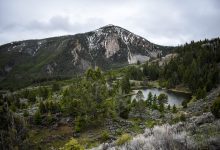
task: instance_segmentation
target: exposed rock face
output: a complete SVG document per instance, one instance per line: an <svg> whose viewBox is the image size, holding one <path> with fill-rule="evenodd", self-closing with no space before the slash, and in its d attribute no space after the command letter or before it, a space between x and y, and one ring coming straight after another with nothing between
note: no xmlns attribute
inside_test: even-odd
<svg viewBox="0 0 220 150"><path fill-rule="evenodd" d="M165 54L169 53L169 47L165 47L153 44L147 40L127 30L117 26L109 25L87 33L45 39L39 40L30 40L10 43L0 46L0 57L1 61L0 70L0 83L15 80L17 79L15 78L32 80L33 77L43 78L49 75L50 77L57 76L72 77L73 75L82 73L89 67L98 66L103 69L109 69L114 66L118 67L129 64L135 63L138 61L143 62L155 57L159 54L165 55Z"/></svg>
<svg viewBox="0 0 220 150"><path fill-rule="evenodd" d="M106 58L108 58L112 56L117 53L117 51L121 50L120 49L117 37L116 35L111 36L113 37L108 37L106 41L104 42L105 44L106 53L105 51Z"/></svg>
<svg viewBox="0 0 220 150"><path fill-rule="evenodd" d="M77 61L78 63L79 57L78 53L82 50L81 45L77 39L76 45L75 43L75 46L71 52L71 53L73 56L73 60L72 60L74 65L76 65Z"/></svg>

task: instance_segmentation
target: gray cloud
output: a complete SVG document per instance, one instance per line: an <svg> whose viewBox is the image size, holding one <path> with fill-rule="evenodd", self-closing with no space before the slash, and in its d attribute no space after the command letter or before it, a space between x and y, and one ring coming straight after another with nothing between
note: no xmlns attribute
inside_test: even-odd
<svg viewBox="0 0 220 150"><path fill-rule="evenodd" d="M78 1L72 0L49 0L45 1L41 0L36 1L34 0L0 0L0 44L2 44L16 40L21 40L37 38L44 38L52 36L58 36L68 34L73 34L90 31L98 28L107 24L114 24L125 28L148 39L154 43L166 45L173 45L182 44L194 40L198 40L206 38L213 38L220 35L220 30L219 26L220 22L220 0L186 0L182 1L176 0L114 0L109 1L97 0L82 0Z"/></svg>

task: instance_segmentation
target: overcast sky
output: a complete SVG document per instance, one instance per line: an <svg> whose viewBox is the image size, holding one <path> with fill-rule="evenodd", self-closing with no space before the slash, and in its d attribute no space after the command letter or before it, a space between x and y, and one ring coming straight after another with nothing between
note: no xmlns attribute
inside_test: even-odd
<svg viewBox="0 0 220 150"><path fill-rule="evenodd" d="M164 45L176 45L191 41L192 40L198 40L206 38L212 38L220 36L220 0L107 0L29 0L0 0L0 44L6 43L19 40L45 38L53 36L67 35L85 32L96 29L107 24L112 24L120 26L129 30L136 34L144 37L154 43Z"/></svg>

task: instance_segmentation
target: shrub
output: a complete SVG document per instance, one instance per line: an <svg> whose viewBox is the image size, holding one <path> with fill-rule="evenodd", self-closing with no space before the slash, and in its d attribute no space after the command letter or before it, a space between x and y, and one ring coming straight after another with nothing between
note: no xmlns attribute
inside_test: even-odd
<svg viewBox="0 0 220 150"><path fill-rule="evenodd" d="M64 149L65 150L84 150L84 148L80 145L76 139L72 138L71 139L71 140L65 144Z"/></svg>
<svg viewBox="0 0 220 150"><path fill-rule="evenodd" d="M30 102L36 102L36 95L34 91L29 91L27 98Z"/></svg>
<svg viewBox="0 0 220 150"><path fill-rule="evenodd" d="M188 99L185 99L182 103L183 108L187 108L187 105L189 101Z"/></svg>
<svg viewBox="0 0 220 150"><path fill-rule="evenodd" d="M186 127L182 127L182 124L178 124L172 125L165 124L161 126L155 126L154 128L150 129L147 128L143 134L140 134L134 137L128 142L124 145L119 146L115 145L106 148L106 144L102 144L100 148L99 146L97 149L106 149L119 150L117 149L124 150L179 150L194 149L198 149L196 144L193 139L189 136L188 135L186 131Z"/></svg>
<svg viewBox="0 0 220 150"><path fill-rule="evenodd" d="M177 113L177 109L174 103L173 108L172 112L174 113Z"/></svg>
<svg viewBox="0 0 220 150"><path fill-rule="evenodd" d="M38 125L41 124L42 118L40 111L37 111L34 115L34 123Z"/></svg>
<svg viewBox="0 0 220 150"><path fill-rule="evenodd" d="M50 111L47 115L46 119L48 124L51 124L53 121L53 119L51 114Z"/></svg>
<svg viewBox="0 0 220 150"><path fill-rule="evenodd" d="M146 127L149 128L153 128L156 124L157 123L153 120L149 120L145 122Z"/></svg>
<svg viewBox="0 0 220 150"><path fill-rule="evenodd" d="M124 119L128 119L130 110L129 108L125 108L120 112L119 116Z"/></svg>
<svg viewBox="0 0 220 150"><path fill-rule="evenodd" d="M103 133L102 131L101 138L102 141L107 141L110 137L109 132L108 131L104 131Z"/></svg>
<svg viewBox="0 0 220 150"><path fill-rule="evenodd" d="M82 117L78 116L75 121L75 124L74 129L76 133L78 133L82 131L82 130L86 125L86 120Z"/></svg>
<svg viewBox="0 0 220 150"><path fill-rule="evenodd" d="M38 92L40 98L41 96L44 100L48 98L49 94L49 92L48 88L44 87L39 87Z"/></svg>
<svg viewBox="0 0 220 150"><path fill-rule="evenodd" d="M118 146L123 145L131 140L132 138L129 134L125 133L126 134L121 135L121 137L118 137L120 138L116 141L117 145L120 145Z"/></svg>
<svg viewBox="0 0 220 150"><path fill-rule="evenodd" d="M46 108L45 104L41 101L39 105L39 110L41 113L45 113L47 109Z"/></svg>
<svg viewBox="0 0 220 150"><path fill-rule="evenodd" d="M23 114L24 117L28 117L29 115L29 113L26 109Z"/></svg>
<svg viewBox="0 0 220 150"><path fill-rule="evenodd" d="M211 111L213 115L217 118L220 118L220 97L218 97L213 103L211 107Z"/></svg>
<svg viewBox="0 0 220 150"><path fill-rule="evenodd" d="M185 114L182 113L179 118L179 120L183 122L186 121L186 118Z"/></svg>

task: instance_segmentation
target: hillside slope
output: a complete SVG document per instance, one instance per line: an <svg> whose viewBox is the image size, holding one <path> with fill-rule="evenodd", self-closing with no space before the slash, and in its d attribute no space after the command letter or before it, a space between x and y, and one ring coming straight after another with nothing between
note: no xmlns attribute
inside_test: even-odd
<svg viewBox="0 0 220 150"><path fill-rule="evenodd" d="M142 62L158 56L167 54L173 48L156 45L141 37L132 33L129 31L120 27L112 25L108 25L87 33L73 35L36 40L31 40L15 42L10 43L0 46L0 78L1 88L9 87L13 87L15 84L19 87L35 81L44 80L41 78L70 77L79 74L83 72L90 67L98 66L104 70L112 68L119 67L137 62L138 60Z"/></svg>

